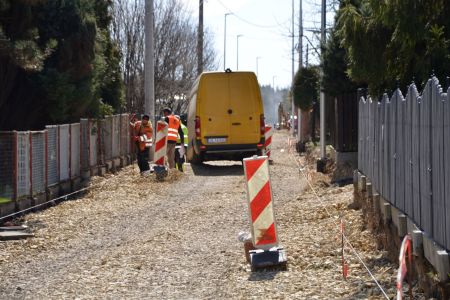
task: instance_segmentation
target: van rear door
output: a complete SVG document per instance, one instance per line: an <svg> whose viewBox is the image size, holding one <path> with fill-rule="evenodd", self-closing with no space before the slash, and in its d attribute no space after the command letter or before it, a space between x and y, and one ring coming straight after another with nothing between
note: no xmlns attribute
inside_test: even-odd
<svg viewBox="0 0 450 300"><path fill-rule="evenodd" d="M218 73L205 76L201 79L201 91L199 91L197 102L198 104L198 115L201 116L200 123L201 121L202 143L207 145L222 144L229 143L229 136L230 124L229 115L227 112L229 108L229 93L228 74L222 73Z"/></svg>
<svg viewBox="0 0 450 300"><path fill-rule="evenodd" d="M255 144L259 143L261 137L260 130L260 116L262 113L260 94L258 91L259 87L255 75L251 73L233 73L229 75L230 95L230 139L232 144Z"/></svg>

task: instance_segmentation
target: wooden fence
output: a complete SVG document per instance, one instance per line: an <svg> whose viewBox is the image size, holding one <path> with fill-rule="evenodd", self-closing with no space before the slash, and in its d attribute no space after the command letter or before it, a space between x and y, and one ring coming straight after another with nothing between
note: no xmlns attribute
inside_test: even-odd
<svg viewBox="0 0 450 300"><path fill-rule="evenodd" d="M448 250L450 249L450 94L443 92L437 77L429 79L422 93L419 94L415 85L411 84L405 97L398 88L390 98L386 95L379 101L375 101L369 97L360 99L359 104L358 169L367 176L381 196L407 215L427 234L439 244Z"/></svg>

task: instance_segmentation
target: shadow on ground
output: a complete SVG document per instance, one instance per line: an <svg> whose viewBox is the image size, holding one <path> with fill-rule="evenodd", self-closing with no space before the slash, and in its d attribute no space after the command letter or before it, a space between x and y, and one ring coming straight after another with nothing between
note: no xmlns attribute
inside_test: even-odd
<svg viewBox="0 0 450 300"><path fill-rule="evenodd" d="M208 162L198 165L191 164L191 169L192 167L193 173L197 176L243 176L244 172L243 167L241 162L219 162L221 163L215 162Z"/></svg>

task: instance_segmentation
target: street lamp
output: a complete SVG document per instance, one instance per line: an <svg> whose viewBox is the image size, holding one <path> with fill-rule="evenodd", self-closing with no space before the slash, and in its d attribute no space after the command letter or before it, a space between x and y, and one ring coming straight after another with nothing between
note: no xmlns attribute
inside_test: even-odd
<svg viewBox="0 0 450 300"><path fill-rule="evenodd" d="M263 58L262 57L258 57L260 56L256 57L256 75L258 78L258 63L259 59Z"/></svg>
<svg viewBox="0 0 450 300"><path fill-rule="evenodd" d="M275 92L275 78L278 76L274 75L272 79L273 83L273 89Z"/></svg>
<svg viewBox="0 0 450 300"><path fill-rule="evenodd" d="M226 28L227 20L227 16L233 14L231 13L225 13L224 18L224 71L226 68Z"/></svg>
<svg viewBox="0 0 450 300"><path fill-rule="evenodd" d="M237 44L236 42L237 47L236 56L237 57L236 60L236 70L239 70L239 66L238 68L239 64L239 38L243 36L244 35L240 34L236 36Z"/></svg>

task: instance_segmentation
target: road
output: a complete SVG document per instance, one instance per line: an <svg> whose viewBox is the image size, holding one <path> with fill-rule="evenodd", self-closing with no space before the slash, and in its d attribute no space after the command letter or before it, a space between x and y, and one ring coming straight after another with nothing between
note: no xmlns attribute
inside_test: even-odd
<svg viewBox="0 0 450 300"><path fill-rule="evenodd" d="M280 239L288 254L288 271L251 272L245 258L242 244L237 241L237 234L243 230L249 230L245 185L242 164L238 162L216 162L187 168L185 175L175 172L164 182L158 182L151 178L140 177L136 166L130 166L106 178L94 178L92 191L76 200L63 203L43 211L26 216L23 221L29 225L36 237L23 241L0 242L1 266L0 297L4 299L91 299L116 298L141 299L224 299L273 298L306 299L367 298L367 279L356 278L346 282L341 279L339 249L332 227L323 214L323 207L312 197L301 198L307 182L301 176L292 155L287 154L287 132L277 132L274 137L273 164L270 168L276 215ZM330 208L336 207L336 202L325 204Z"/></svg>

